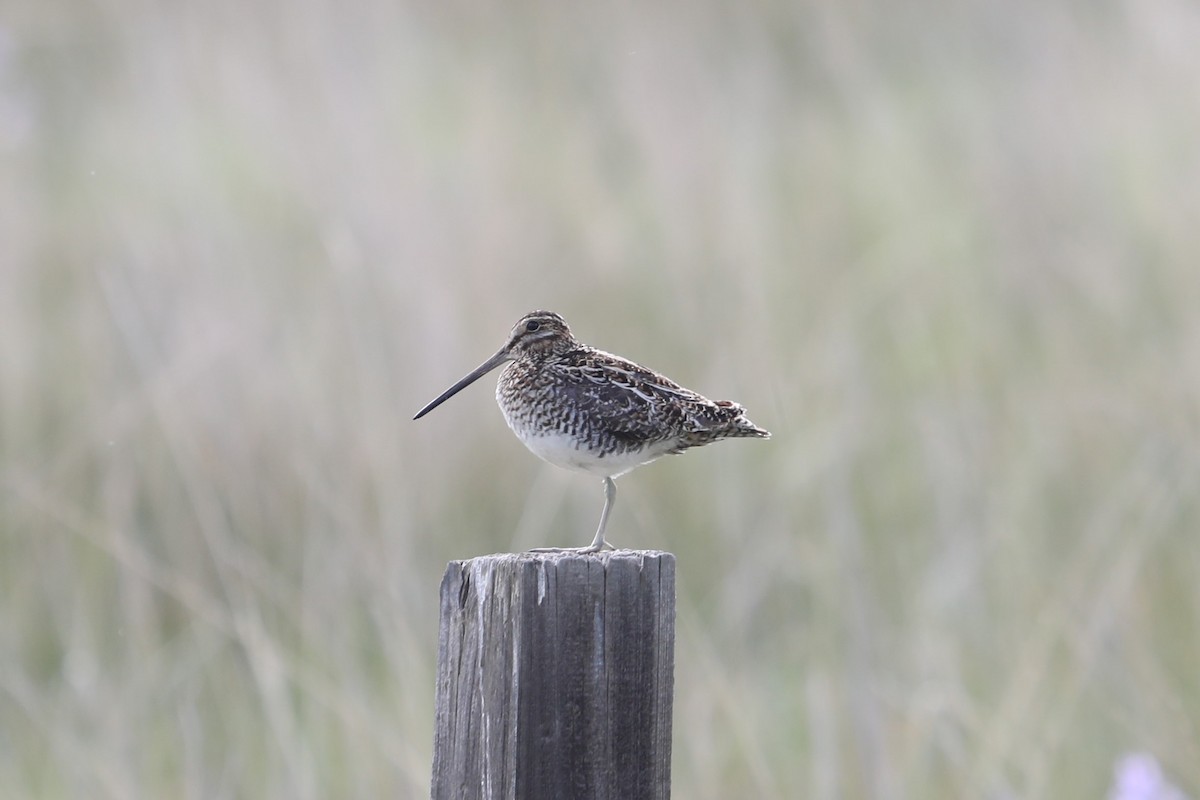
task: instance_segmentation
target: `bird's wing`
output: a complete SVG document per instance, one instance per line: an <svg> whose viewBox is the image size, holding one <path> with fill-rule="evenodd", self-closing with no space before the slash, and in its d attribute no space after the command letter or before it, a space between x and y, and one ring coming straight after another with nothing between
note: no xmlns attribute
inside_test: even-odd
<svg viewBox="0 0 1200 800"><path fill-rule="evenodd" d="M580 412L617 438L632 444L670 439L719 424L719 406L706 398L650 370L616 357L590 359L587 363L573 365L569 370L571 389Z"/></svg>

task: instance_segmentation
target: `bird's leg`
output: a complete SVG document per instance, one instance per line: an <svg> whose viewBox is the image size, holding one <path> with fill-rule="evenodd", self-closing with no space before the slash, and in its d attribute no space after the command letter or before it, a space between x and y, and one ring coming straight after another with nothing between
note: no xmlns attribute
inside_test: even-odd
<svg viewBox="0 0 1200 800"><path fill-rule="evenodd" d="M611 550L615 547L605 541L604 534L608 518L616 497L616 485L612 477L605 477L604 481L605 495L605 501L597 531L592 543L579 551L583 553L594 553L603 550Z"/></svg>
<svg viewBox="0 0 1200 800"><path fill-rule="evenodd" d="M610 511L615 500L616 492L615 480L607 476L604 480L605 496L605 502L598 528L592 543L588 546L580 548L559 548L555 547L533 548L526 552L549 553L556 553L575 552L583 554L596 553L605 550L615 550L616 548L604 539L604 533Z"/></svg>

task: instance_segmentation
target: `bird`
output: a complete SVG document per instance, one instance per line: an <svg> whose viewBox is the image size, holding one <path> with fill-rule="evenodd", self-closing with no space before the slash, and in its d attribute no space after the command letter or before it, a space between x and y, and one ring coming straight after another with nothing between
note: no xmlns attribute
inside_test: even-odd
<svg viewBox="0 0 1200 800"><path fill-rule="evenodd" d="M536 310L521 316L498 351L418 411L413 419L418 420L475 381L504 364L497 382L496 400L509 427L531 452L553 465L603 478L605 501L592 543L583 548L539 548L543 551L593 553L615 549L605 538L605 529L616 498L615 478L663 456L729 438L770 438L770 432L750 422L742 405L731 401L712 401L651 369L577 341L563 317L552 311Z"/></svg>

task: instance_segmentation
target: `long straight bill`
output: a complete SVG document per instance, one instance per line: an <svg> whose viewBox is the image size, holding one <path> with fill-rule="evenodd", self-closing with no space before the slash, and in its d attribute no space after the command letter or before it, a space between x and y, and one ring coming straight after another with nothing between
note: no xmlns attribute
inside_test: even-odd
<svg viewBox="0 0 1200 800"><path fill-rule="evenodd" d="M414 416L414 420L419 419L461 390L509 359L506 351L502 349L453 385L432 401L425 406Z"/></svg>

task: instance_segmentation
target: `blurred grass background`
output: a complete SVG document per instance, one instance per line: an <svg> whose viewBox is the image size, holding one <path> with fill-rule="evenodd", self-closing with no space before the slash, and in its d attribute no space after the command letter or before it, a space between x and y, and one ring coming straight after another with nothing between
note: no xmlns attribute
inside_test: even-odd
<svg viewBox="0 0 1200 800"><path fill-rule="evenodd" d="M600 485L533 459L506 430L487 387L476 386L418 424L411 414L495 349L520 313L540 307L561 311L584 341L633 358L713 397L738 399L776 438L709 447L626 476L609 532L618 544L675 551L680 567L674 772L676 798L1102 798L1120 753L1149 751L1193 797L1200 793L1200 317L1200 48L1200 9L1182 0L1101 3L671 2L648 4L293 2L171 4L116 0L10 4L0 22L0 797L359 798L428 796L438 584L446 560L528 546L586 544L602 503Z"/></svg>

